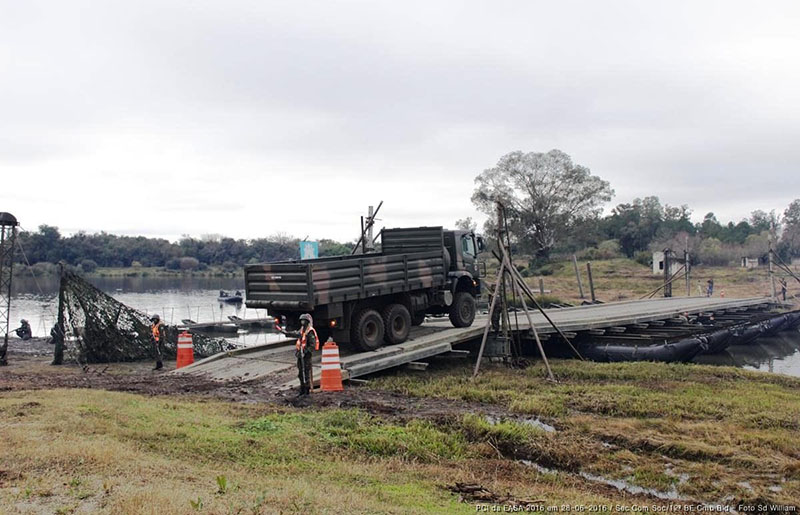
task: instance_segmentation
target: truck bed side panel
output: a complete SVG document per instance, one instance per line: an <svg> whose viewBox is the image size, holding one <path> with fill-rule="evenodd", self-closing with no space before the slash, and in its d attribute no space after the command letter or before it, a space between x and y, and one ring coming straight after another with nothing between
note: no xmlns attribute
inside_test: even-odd
<svg viewBox="0 0 800 515"><path fill-rule="evenodd" d="M387 255L391 254L414 253L440 249L444 246L444 242L443 238L444 232L442 227L419 227L415 228L406 228L384 229L382 232L382 253Z"/></svg>
<svg viewBox="0 0 800 515"><path fill-rule="evenodd" d="M304 262L249 265L245 267L246 296L247 306L257 308L273 307L294 310L313 310L315 306L336 302L344 302L439 286L446 283L446 274L442 252L440 249L406 254L360 256L356 259L333 260L309 260Z"/></svg>

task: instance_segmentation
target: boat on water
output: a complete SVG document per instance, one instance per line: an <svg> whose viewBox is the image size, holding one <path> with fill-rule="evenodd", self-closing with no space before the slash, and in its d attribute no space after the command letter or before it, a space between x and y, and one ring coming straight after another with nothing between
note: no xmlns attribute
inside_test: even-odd
<svg viewBox="0 0 800 515"><path fill-rule="evenodd" d="M239 304L243 302L243 297L242 292L238 290L232 294L222 290L219 291L218 301L222 303Z"/></svg>
<svg viewBox="0 0 800 515"><path fill-rule="evenodd" d="M182 319L182 324L179 328L194 332L211 333L238 334L239 326L231 322L215 322L199 323L189 319Z"/></svg>
<svg viewBox="0 0 800 515"><path fill-rule="evenodd" d="M243 319L235 315L229 315L228 318L230 322L244 329L270 329L274 327L274 318L270 317L254 319Z"/></svg>

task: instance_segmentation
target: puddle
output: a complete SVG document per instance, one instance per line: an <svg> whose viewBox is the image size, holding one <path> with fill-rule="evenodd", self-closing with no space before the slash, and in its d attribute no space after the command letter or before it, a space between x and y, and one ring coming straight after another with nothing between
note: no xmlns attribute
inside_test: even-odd
<svg viewBox="0 0 800 515"><path fill-rule="evenodd" d="M595 482L604 484L615 488L620 491L624 491L633 494L646 494L664 500L674 500L678 499L678 494L677 490L674 486L668 491L661 491L650 488L641 487L624 480L618 480L610 479L585 472L580 472L579 475L585 479Z"/></svg>
<svg viewBox="0 0 800 515"><path fill-rule="evenodd" d="M665 469L665 474L670 477L677 478L678 480L678 485L684 484L690 479L690 475L686 473L682 473L678 474L674 471L671 464L668 464Z"/></svg>
<svg viewBox="0 0 800 515"><path fill-rule="evenodd" d="M675 500L679 499L677 490L674 486L668 491L661 491L650 488L641 487L624 480L614 480L585 472L580 472L576 474L544 467L533 461L523 459L518 461L523 464L536 470L541 473L570 475L573 476L577 475L587 480L598 483L614 487L618 490L633 494L645 494L663 500Z"/></svg>
<svg viewBox="0 0 800 515"><path fill-rule="evenodd" d="M495 425L507 421L523 424L539 428L546 432L555 433L557 428L542 421L537 418L507 418L488 415L485 418L490 424Z"/></svg>
<svg viewBox="0 0 800 515"><path fill-rule="evenodd" d="M545 467L533 461L524 459L520 459L519 462L527 466L532 468L541 473L554 474L558 474L559 471Z"/></svg>

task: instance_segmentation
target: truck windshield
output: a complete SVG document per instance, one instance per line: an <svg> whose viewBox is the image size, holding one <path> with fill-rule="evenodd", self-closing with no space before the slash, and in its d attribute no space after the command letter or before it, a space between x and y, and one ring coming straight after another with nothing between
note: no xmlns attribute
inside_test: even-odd
<svg viewBox="0 0 800 515"><path fill-rule="evenodd" d="M471 235L463 235L462 238L462 249L463 253L471 256L475 257L477 254L475 246L474 241Z"/></svg>

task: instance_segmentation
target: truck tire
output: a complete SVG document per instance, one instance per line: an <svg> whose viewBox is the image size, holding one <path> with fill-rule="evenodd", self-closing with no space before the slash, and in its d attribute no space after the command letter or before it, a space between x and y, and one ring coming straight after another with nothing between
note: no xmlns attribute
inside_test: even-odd
<svg viewBox="0 0 800 515"><path fill-rule="evenodd" d="M357 313L353 320L351 332L351 341L358 347L363 350L368 351L375 350L381 346L384 338L385 329L383 320L380 314L374 309L367 308Z"/></svg>
<svg viewBox="0 0 800 515"><path fill-rule="evenodd" d="M390 304L384 308L382 315L385 329L385 340L391 344L397 344L406 341L409 335L412 321L409 310L403 304Z"/></svg>
<svg viewBox="0 0 800 515"><path fill-rule="evenodd" d="M417 311L419 312L414 312L411 316L411 322L412 326L418 326L422 324L425 320L425 312L423 311Z"/></svg>
<svg viewBox="0 0 800 515"><path fill-rule="evenodd" d="M457 292L455 295L449 311L449 319L454 327L469 327L474 320L476 313L476 302L473 296L468 292Z"/></svg>

